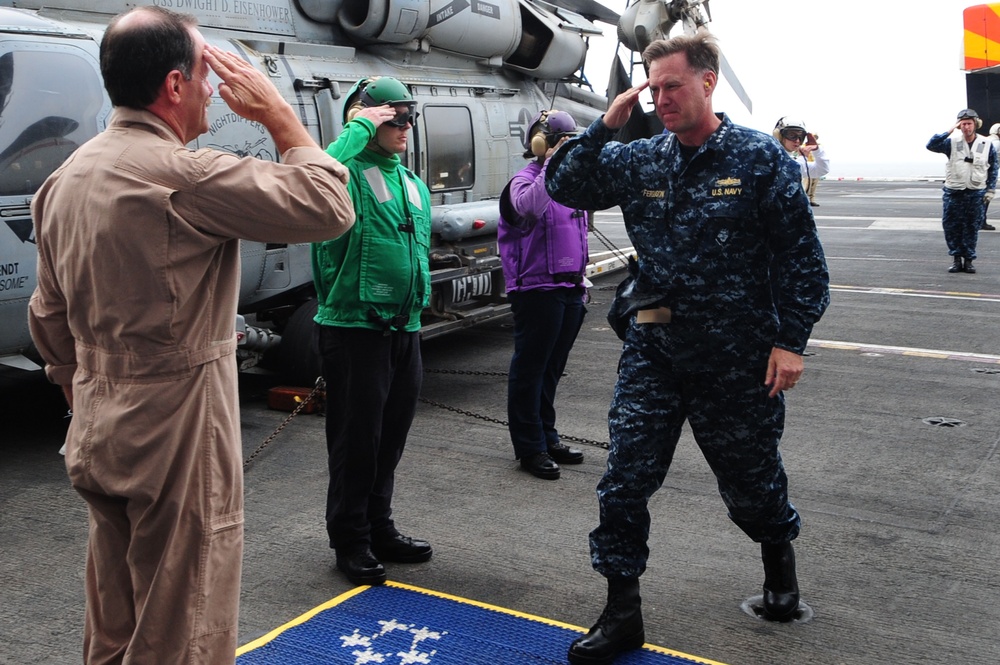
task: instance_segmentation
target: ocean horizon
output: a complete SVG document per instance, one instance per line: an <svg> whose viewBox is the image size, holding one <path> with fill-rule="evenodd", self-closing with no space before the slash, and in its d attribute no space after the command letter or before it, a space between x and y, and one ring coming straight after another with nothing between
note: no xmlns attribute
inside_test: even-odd
<svg viewBox="0 0 1000 665"><path fill-rule="evenodd" d="M830 173L824 179L828 180L887 179L916 180L944 180L945 160L939 162L880 163L874 162L839 162L832 160Z"/></svg>

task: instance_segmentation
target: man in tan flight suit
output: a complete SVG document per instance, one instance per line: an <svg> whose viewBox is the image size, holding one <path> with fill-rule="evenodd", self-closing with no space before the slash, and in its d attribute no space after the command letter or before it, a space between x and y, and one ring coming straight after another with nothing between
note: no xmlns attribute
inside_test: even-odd
<svg viewBox="0 0 1000 665"><path fill-rule="evenodd" d="M66 440L66 464L72 484L88 503L90 522L85 581L87 602L83 662L90 664L223 664L235 662L243 535L243 485L234 334L240 264L239 239L293 243L325 240L340 235L355 222L345 168L320 149L267 78L234 55L206 44L192 17L149 6L135 9L113 19L101 43L101 69L115 111L108 129L78 149L42 186L32 204L39 255L38 285L31 302L29 318L33 338L46 363L47 376L63 388L74 414ZM184 147L208 129L207 109L213 89L206 79L210 68L220 77L219 94L236 114L268 128L283 159L281 164L205 149L192 151Z"/></svg>

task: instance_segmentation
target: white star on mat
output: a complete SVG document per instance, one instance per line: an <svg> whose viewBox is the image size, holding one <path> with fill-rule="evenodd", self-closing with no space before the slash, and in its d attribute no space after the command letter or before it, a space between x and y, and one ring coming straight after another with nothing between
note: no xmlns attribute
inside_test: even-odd
<svg viewBox="0 0 1000 665"><path fill-rule="evenodd" d="M371 638L360 635L359 630L355 629L352 635L347 635L339 637L343 642L342 646L343 648L355 646L371 647Z"/></svg>
<svg viewBox="0 0 1000 665"><path fill-rule="evenodd" d="M352 655L357 656L354 665L365 665L371 663L384 663L386 654L375 653L369 648L363 652L357 651L352 652Z"/></svg>
<svg viewBox="0 0 1000 665"><path fill-rule="evenodd" d="M406 652L397 652L395 656L399 665L430 665L432 657L436 655L437 650L433 649L426 652L420 651L416 646L425 640L440 640L443 636L447 635L447 631L434 631L425 626L416 630L415 624L402 623L394 619L377 621L380 628L378 632L369 636L360 634L360 629L356 628L351 635L343 635L339 638L342 642L342 648L359 647L364 647L364 650L353 650L352 654L356 659L353 665L367 665L371 663L388 663L387 659L393 656L389 653L379 653L374 651L372 647L375 641L379 638L396 631L402 631L409 632L412 636L410 649Z"/></svg>
<svg viewBox="0 0 1000 665"><path fill-rule="evenodd" d="M411 629L410 631L414 636L414 643L418 643L421 641L428 639L433 639L437 640L441 639L442 635L447 633L432 631L429 628L425 627L418 630Z"/></svg>
<svg viewBox="0 0 1000 665"><path fill-rule="evenodd" d="M406 624L397 622L394 618L387 621L377 621L382 627L379 634L384 635L395 630L408 630L412 628L413 624Z"/></svg>
<svg viewBox="0 0 1000 665"><path fill-rule="evenodd" d="M416 664L423 665L429 665L431 656L436 652L434 651L427 653L420 652L412 648L410 652L400 652L395 655L400 657L399 665L412 665Z"/></svg>

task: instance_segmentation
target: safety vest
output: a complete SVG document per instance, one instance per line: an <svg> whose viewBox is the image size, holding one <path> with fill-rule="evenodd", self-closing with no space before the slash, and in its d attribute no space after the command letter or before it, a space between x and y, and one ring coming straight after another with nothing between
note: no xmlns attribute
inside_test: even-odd
<svg viewBox="0 0 1000 665"><path fill-rule="evenodd" d="M556 287L581 288L588 260L587 213L549 200L544 212L539 219L526 219L519 216L510 201L510 182L501 194L498 244L507 292ZM537 162L531 162L513 177L531 182L535 181L542 168Z"/></svg>
<svg viewBox="0 0 1000 665"><path fill-rule="evenodd" d="M946 171L945 187L951 189L970 189L981 190L985 189L989 163L989 156L991 144L987 138L977 135L971 147L962 136L951 137L951 148L948 165Z"/></svg>

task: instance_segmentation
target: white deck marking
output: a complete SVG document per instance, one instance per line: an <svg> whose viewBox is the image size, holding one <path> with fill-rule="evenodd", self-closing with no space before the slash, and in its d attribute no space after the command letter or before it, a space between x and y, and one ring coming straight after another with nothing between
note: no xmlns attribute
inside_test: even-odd
<svg viewBox="0 0 1000 665"><path fill-rule="evenodd" d="M1000 355L969 353L945 350L923 349L919 348L872 344L855 342L811 339L808 343L809 347L855 351L862 353L874 353L938 359L966 361L1000 365Z"/></svg>

